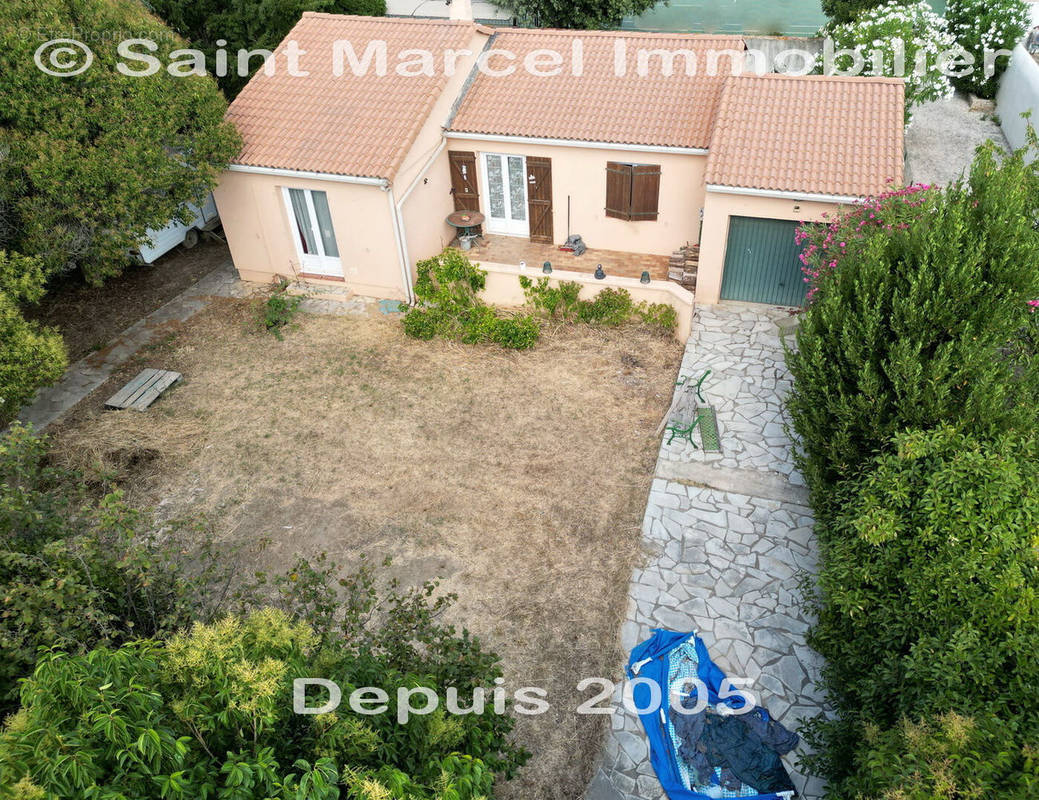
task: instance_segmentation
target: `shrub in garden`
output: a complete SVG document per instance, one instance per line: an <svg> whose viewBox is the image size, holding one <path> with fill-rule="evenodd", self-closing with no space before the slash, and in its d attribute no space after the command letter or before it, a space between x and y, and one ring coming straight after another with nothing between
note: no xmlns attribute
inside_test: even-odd
<svg viewBox="0 0 1039 800"><path fill-rule="evenodd" d="M638 321L661 333L673 333L678 323L677 313L670 304L659 303L635 302L628 291L624 289L603 288L592 300L579 300L581 285L573 281L562 281L554 288L546 276L533 281L528 276L520 276L519 281L528 303L548 317L568 322L577 322L609 326L616 326Z"/></svg>
<svg viewBox="0 0 1039 800"><path fill-rule="evenodd" d="M494 344L511 349L528 349L536 344L540 330L537 319L531 316L504 316L478 298L478 294L486 285L486 272L474 265L462 251L456 248L447 248L438 256L418 262L414 291L420 305L405 310L403 321L404 331L408 336L427 340L437 337L459 340L469 344Z"/></svg>
<svg viewBox="0 0 1039 800"><path fill-rule="evenodd" d="M806 272L813 283L810 304L800 320L796 351L787 355L795 381L787 406L801 444L799 461L821 512L825 494L840 480L852 477L901 431L910 428L930 429L947 424L982 437L1010 430L1029 431L1037 428L1039 368L1027 334L1037 322L1028 301L1039 297L1039 234L1033 224L1039 213L1039 179L1020 151L1000 161L992 145L980 149L966 181L941 190L918 187L877 198L823 226L804 230Z"/></svg>
<svg viewBox="0 0 1039 800"><path fill-rule="evenodd" d="M1039 528L1039 448L1033 435L1006 434L986 443L949 428L901 433L862 477L841 486L839 510L817 527L823 558L817 593L818 621L808 640L825 658L824 681L840 715L839 723L817 723L813 737L822 748L821 764L837 797L1026 797L1030 794L1002 794L1029 769L1034 791L1039 765L1034 748L1039 741L1035 724L1039 709L1039 569L1036 533ZM978 794L926 792L921 785L949 780L983 786ZM975 724L945 715L953 713L978 718Z"/></svg>
<svg viewBox="0 0 1039 800"><path fill-rule="evenodd" d="M983 713L973 717L948 713L916 722L904 721L894 728L883 730L874 727L866 731L865 745L855 760L856 772L844 785L849 797L876 798L900 797L941 800L956 798L999 798L1003 800L1030 800L1039 794L1039 760L1034 756L1039 750L1039 733L1015 730L1015 726L989 714Z"/></svg>
<svg viewBox="0 0 1039 800"><path fill-rule="evenodd" d="M268 288L265 298L257 301L255 307L255 317L257 329L272 333L280 342L284 337L284 329L289 326L299 309L304 296L288 293L289 284L287 280L282 279Z"/></svg>
<svg viewBox="0 0 1039 800"><path fill-rule="evenodd" d="M866 63L862 74L903 78L905 82L906 122L911 121L911 107L951 96L952 88L948 78L942 74L939 55L953 46L954 41L944 18L934 13L929 4L921 1L907 4L891 2L864 11L851 21L828 25L822 33L832 38L835 50L849 49L858 51ZM834 58L834 69L845 70L851 69L853 59L847 54ZM914 67L918 59L926 59L926 70L918 71Z"/></svg>
<svg viewBox="0 0 1039 800"><path fill-rule="evenodd" d="M407 800L447 797L469 800L489 796L495 775L480 759L462 753L478 715L448 718L442 713L411 717L408 723L398 726L393 713L364 717L347 712L297 716L293 710L293 678L328 677L342 684L345 695L354 685L369 686L374 675L389 683L396 675L379 673L373 657L357 657L322 642L318 633L304 622L294 622L283 612L267 608L244 617L227 617L211 625L199 625L165 643L138 640L115 650L99 649L78 657L55 653L44 656L22 691L23 706L0 735L0 770L8 787L16 781L41 789L51 796L66 798L129 797L143 800L171 797L213 797L231 800L334 800L343 796L369 799L395 797ZM506 745L492 736L483 736L476 749L494 756ZM51 758L47 752L61 741L77 743L64 758ZM16 797L9 790L0 789L0 797ZM427 679L411 676L414 686Z"/></svg>
<svg viewBox="0 0 1039 800"><path fill-rule="evenodd" d="M985 76L984 51L1012 50L1021 39L1030 19L1029 4L1021 0L948 0L945 15L951 32L958 44L975 58L972 74L953 78L953 84L959 89L987 98L995 97L1000 77L1006 69L1010 56L1002 56L994 62L994 75Z"/></svg>

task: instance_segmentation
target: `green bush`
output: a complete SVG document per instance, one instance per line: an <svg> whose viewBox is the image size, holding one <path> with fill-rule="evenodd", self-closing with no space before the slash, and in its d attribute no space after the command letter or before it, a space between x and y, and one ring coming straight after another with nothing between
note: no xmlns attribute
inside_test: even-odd
<svg viewBox="0 0 1039 800"><path fill-rule="evenodd" d="M904 719L917 720L938 714L995 715L1009 726L1000 746L1019 763L1022 749L1034 742L1034 721L1039 712L1039 661L1029 655L1039 651L1039 556L1035 537L1039 526L1039 449L1034 438L1007 435L987 444L947 428L929 432L912 431L895 437L891 451L878 458L861 478L841 486L839 514L817 526L823 561L816 597L818 620L808 642L825 657L824 682L841 718L835 723L817 723L813 735L823 752L818 764L830 780L835 797L852 797L863 776L884 775L888 766L869 759L871 729L892 732ZM912 797L946 797L923 793Z"/></svg>
<svg viewBox="0 0 1039 800"><path fill-rule="evenodd" d="M1000 57L994 64L994 74L990 77L985 76L984 55L986 50L996 51L1000 50L1011 51L1022 38L1030 19L1029 4L1023 0L948 0L945 14L951 32L959 45L965 48L975 59L973 70L969 75L952 78L953 84L960 89L987 98L994 98L998 87L1000 77L1005 71L1009 61L1009 56Z"/></svg>
<svg viewBox="0 0 1039 800"><path fill-rule="evenodd" d="M492 344L511 349L527 349L534 346L539 338L540 326L534 316L503 316L479 299L478 294L486 285L486 272L474 265L462 251L455 248L447 248L438 256L418 262L414 291L421 305L405 310L403 324L406 335L427 340L437 337L458 340L468 344Z"/></svg>
<svg viewBox="0 0 1039 800"><path fill-rule="evenodd" d="M0 251L0 342L4 343L0 349L0 429L16 417L22 406L31 400L39 387L53 383L62 376L68 363L63 341L56 329L42 327L25 319L22 312L22 304L39 302L44 292L44 274L39 260Z"/></svg>
<svg viewBox="0 0 1039 800"><path fill-rule="evenodd" d="M629 293L623 289L605 288L599 292L593 300L584 302L579 305L577 317L580 322L610 326L622 325L630 321L634 314L635 306Z"/></svg>
<svg viewBox="0 0 1039 800"><path fill-rule="evenodd" d="M881 730L874 727L867 730L864 749L856 758L855 777L846 784L847 798L904 798L908 800L959 800L963 798L999 798L1003 800L1029 800L1039 795L1039 737L1035 731L1017 731L1005 721L988 714L971 717L948 713L917 723L904 721L894 728Z"/></svg>
<svg viewBox="0 0 1039 800"><path fill-rule="evenodd" d="M825 560L819 579L820 617L810 643L826 657L828 685L844 707L878 724L893 725L903 716L915 717L936 710L970 714L982 709L1009 715L1026 708L1039 715L1039 659L1021 659L1022 654L1039 652L1039 556L1035 539L1039 524L1039 449L1033 439L1007 435L987 445L950 428L927 432L911 431L895 437L892 451L877 458L863 477L841 488L841 513L831 522L816 527Z"/></svg>
<svg viewBox="0 0 1039 800"><path fill-rule="evenodd" d="M616 326L638 321L661 333L673 333L678 323L677 312L668 304L635 303L627 289L604 288L591 300L579 300L581 285L573 281L561 281L553 288L548 277L543 277L534 281L526 276L520 276L519 281L528 304L549 317L563 321L610 326Z"/></svg>
<svg viewBox="0 0 1039 800"><path fill-rule="evenodd" d="M480 759L459 753L480 715L448 717L435 712L398 725L392 715L361 716L340 712L302 716L293 711L293 680L297 677L333 677L347 693L354 686L378 686L369 679L393 680L367 665L371 657L357 657L323 643L318 633L304 622L292 622L284 612L268 608L243 617L227 617L211 625L198 625L164 643L143 640L78 656L46 654L22 689L23 706L0 735L0 771L5 779L0 797L14 798L10 786L17 780L68 800L126 797L145 800L171 797L211 797L229 800L335 800L339 797L473 800L489 796L495 775ZM485 736L477 747L493 756L504 742ZM60 742L75 743L61 759L48 755Z"/></svg>
<svg viewBox="0 0 1039 800"><path fill-rule="evenodd" d="M795 379L787 407L800 441L799 463L818 503L838 481L852 477L902 430L949 425L982 437L1010 430L1027 431L1037 429L1039 369L1028 334L1036 322L1028 301L1039 296L1039 235L1033 223L1039 215L1039 177L1020 152L1000 160L991 146L980 149L967 180L942 190L902 191L871 202L822 227L809 229L805 258L814 281L809 306L800 319L796 348L786 359Z"/></svg>
<svg viewBox="0 0 1039 800"><path fill-rule="evenodd" d="M284 329L288 327L297 313L304 296L288 293L289 281L282 280L268 288L265 299L258 300L255 307L255 314L256 324L259 329L272 333L280 342L284 337Z"/></svg>

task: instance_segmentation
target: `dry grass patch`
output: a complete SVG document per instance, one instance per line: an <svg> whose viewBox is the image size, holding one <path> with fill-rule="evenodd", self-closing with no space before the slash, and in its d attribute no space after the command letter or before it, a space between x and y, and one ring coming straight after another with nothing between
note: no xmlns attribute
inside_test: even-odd
<svg viewBox="0 0 1039 800"><path fill-rule="evenodd" d="M198 316L167 346L127 368L120 380L146 365L177 370L185 379L147 412L103 412L98 397L81 407L56 438L67 459L105 462L124 473L131 502L158 506L163 515L205 512L223 541L253 543L269 536L271 545L252 556L249 568L283 570L298 552L312 557L322 552L349 566L361 555L394 557L394 572L406 582L442 577L444 589L459 593L452 620L473 630L503 655L509 687L542 686L550 692L551 713L520 719L515 735L535 756L500 795L511 798L579 798L591 774L601 741L603 717L576 717L576 682L586 676L615 676L622 657L617 643L631 568L639 558L639 529L657 448L654 429L669 402L682 347L637 328L602 330L580 327L549 328L535 350L521 353L405 339L396 321L303 315L283 343L247 330L248 307L239 301L221 301ZM124 463L135 446L154 454L140 471Z"/></svg>

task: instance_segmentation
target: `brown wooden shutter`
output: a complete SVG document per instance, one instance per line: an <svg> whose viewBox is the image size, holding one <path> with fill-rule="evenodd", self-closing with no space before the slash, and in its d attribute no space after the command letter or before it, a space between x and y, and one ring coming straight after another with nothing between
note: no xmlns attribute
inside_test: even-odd
<svg viewBox="0 0 1039 800"><path fill-rule="evenodd" d="M632 165L616 162L607 162L606 170L607 176L605 213L607 217L612 217L627 220L631 219Z"/></svg>
<svg viewBox="0 0 1039 800"><path fill-rule="evenodd" d="M632 181L630 219L635 220L656 220L658 216L658 210L660 175L660 165L633 165L632 170Z"/></svg>
<svg viewBox="0 0 1039 800"><path fill-rule="evenodd" d="M451 191L454 201L454 210L475 211L480 210L476 165L476 153L469 151L448 151L451 180ZM475 233L482 233L482 226L474 226L471 230Z"/></svg>
<svg viewBox="0 0 1039 800"><path fill-rule="evenodd" d="M528 156L526 160L529 225L529 237L531 241L551 244L553 239L552 187L551 158Z"/></svg>

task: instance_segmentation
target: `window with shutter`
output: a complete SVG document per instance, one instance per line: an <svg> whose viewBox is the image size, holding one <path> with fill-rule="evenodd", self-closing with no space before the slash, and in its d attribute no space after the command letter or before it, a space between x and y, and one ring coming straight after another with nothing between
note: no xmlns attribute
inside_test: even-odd
<svg viewBox="0 0 1039 800"><path fill-rule="evenodd" d="M609 217L627 220L656 220L658 216L660 173L659 165L638 164L615 162L607 162L607 181L605 215Z"/></svg>

